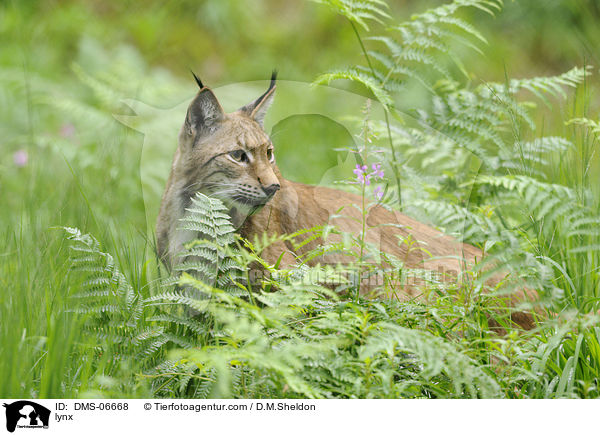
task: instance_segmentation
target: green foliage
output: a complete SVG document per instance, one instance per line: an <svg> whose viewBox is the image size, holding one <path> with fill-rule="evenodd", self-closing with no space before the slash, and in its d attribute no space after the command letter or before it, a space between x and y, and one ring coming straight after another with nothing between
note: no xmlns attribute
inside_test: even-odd
<svg viewBox="0 0 600 435"><path fill-rule="evenodd" d="M589 129L594 135L599 136L600 134L600 122L594 121L590 119L586 118L575 118L568 121L567 125L571 124L584 126L585 127Z"/></svg>
<svg viewBox="0 0 600 435"><path fill-rule="evenodd" d="M597 272L599 257L597 224L600 218L597 192L586 175L595 160L590 143L597 132L597 123L586 118L575 118L566 124L585 127L592 135L576 141L575 136L540 136L535 118L538 100L550 107L558 100L568 98L566 88L575 88L588 80L592 69L575 67L561 75L508 80L504 83L485 82L474 86L455 49L462 45L481 53L477 45L486 42L483 35L456 13L463 7L479 8L490 14L497 12L502 2L457 1L414 16L410 22L389 25L392 30L383 35L363 37L356 33L367 66L354 66L319 76L316 83L340 79L362 83L399 122L391 122L389 118L375 124L375 136L380 138L376 145L384 152L397 181L395 188L401 204L408 213L435 224L465 241L479 245L488 255L482 265L489 271L474 279L482 287L490 270L509 270L512 276L551 300L552 312L574 308L585 312L596 311L600 285ZM557 348L539 344L535 356L548 373L549 383L526 387L533 398L580 394L584 384L593 391L596 387L584 381L578 388L567 376L575 376L580 346L569 344L569 333L555 335L543 328L539 334L552 338L569 350L566 358L553 353ZM428 102L411 113L400 113L395 107L408 89L398 85L411 79L412 88L419 83L426 89ZM590 350L598 344L596 336L583 334L577 340L591 344ZM552 353L557 363L551 368L543 352ZM571 161L582 158L582 167L567 168ZM590 373L586 362L576 373ZM566 175L559 178L553 170L556 166ZM525 346L536 345L534 339ZM368 50L366 43L377 48Z"/></svg>
<svg viewBox="0 0 600 435"><path fill-rule="evenodd" d="M358 1L352 0L311 0L317 3L328 5L333 11L362 26L365 30L369 30L367 22L372 21L382 23L382 18L390 18L389 14L385 11L389 8L387 4L384 0L362 0Z"/></svg>
<svg viewBox="0 0 600 435"><path fill-rule="evenodd" d="M536 100L523 99L525 90L549 106L550 98L567 99L565 88L575 88L589 77L592 68L573 68L561 75L507 80L506 84L487 82L475 86L463 77L469 77L460 63L456 74L446 67L445 59L459 62L452 39L459 36L458 44L476 48L474 44L486 42L484 37L470 24L456 14L463 8L478 8L492 15L499 10L501 2L479 1L456 1L413 16L411 21L392 26L386 34L363 38L356 33L368 67L358 66L320 76L317 83L338 79L357 81L365 85L375 98L403 122L375 122L374 128L380 150L386 153L397 182L390 190L396 190L403 206L410 213L436 224L466 241L479 244L489 255L487 262L510 268L519 277L529 276L531 286L556 297L565 296L572 300L582 299L574 296L574 285L562 281L567 270L559 271L557 280L553 280L549 271L565 263L564 256L593 251L598 246L593 223L598 221L598 203L588 186L580 186L575 189L549 180L550 161L570 154L575 148L572 140L558 136L539 137L534 119ZM414 117L395 111L393 102L402 98L406 88L391 89L388 85L392 79L403 80L408 77L417 78L428 91L429 103L416 110ZM582 261L588 263L583 293L596 295L598 283L593 270L598 259L595 255ZM575 118L570 124L584 125L594 132L594 122ZM365 42L384 47L385 51L365 49Z"/></svg>
<svg viewBox="0 0 600 435"><path fill-rule="evenodd" d="M571 67L599 61L593 50L579 53L581 35L598 47L597 5L587 1L508 2L477 0L454 1L402 20L381 1L323 1L329 8L312 7L281 20L280 2L260 1L255 9L233 2L184 3L175 7L152 0L133 13L129 3L100 9L94 2L68 2L52 9L24 1L2 4L0 75L2 223L0 331L2 395L40 397L324 397L455 398L478 397L535 398L598 397L600 342L598 311L600 276L598 128L592 68ZM274 239L238 240L219 203L201 196L190 204L190 217L182 225L205 236L191 244L174 276L165 276L146 237L147 211L156 210L182 114L129 103L135 98L167 108L190 96L188 67L199 68L206 83L262 78L274 62L273 53L286 53L276 61L284 78L304 80L332 66L314 82L349 86L375 98L385 108L383 120L372 119L372 150L379 155L391 180L385 203L484 249L488 259L468 275L470 285L449 286L427 281L427 291L438 296L428 303L347 299L309 278L340 272L302 264L286 271L263 261L259 252L279 239L298 244L296 234ZM515 281L525 281L547 299L536 331L514 331L504 324L493 295L479 295L490 267L510 271L510 278L496 291L509 294ZM147 157L148 172L139 185L142 136L118 123L114 114L128 125L151 124L154 129L145 137L161 145ZM311 171L326 170L334 160L315 150ZM263 282L252 283L249 272L257 264L269 273ZM396 270L385 271L389 283L403 273L401 260L389 258ZM488 328L490 318L506 326L508 334L500 337ZM19 167L12 153L27 150L30 162ZM298 147L279 155L277 160L296 162ZM311 122L293 135L293 139L315 133ZM275 105L298 106L281 92ZM413 13L417 2L404 2L400 14ZM50 227L67 227L68 241ZM306 229L314 237L332 229ZM333 11L351 25L341 27ZM343 284L350 294L357 294L351 283ZM526 79L511 79L514 70ZM348 145L334 140L331 148Z"/></svg>
<svg viewBox="0 0 600 435"><path fill-rule="evenodd" d="M560 334L552 333L552 324L528 337L501 339L489 334L479 321L482 315L495 316L484 304L456 314L456 299L441 296L435 305L426 306L411 302L357 300L350 303L306 276L317 271L323 279L336 271L302 266L298 269L280 270L261 281L251 294L226 291L204 282L185 272L176 280L170 279L150 286L152 295L145 298L131 286L115 266L112 256L100 250L96 240L73 229L67 229L72 245L72 273L85 275L84 293L74 295L74 310L87 316L85 330L100 352L115 356L113 365L94 367L102 372L99 394L118 395L131 390L132 386L158 397L351 398L386 397L390 398L547 397L596 396L596 385L588 381L599 369L594 359L580 356L598 353L597 335L586 332L588 324L596 324L593 317L583 323L560 325ZM243 270L261 259L256 253L273 241L244 243L250 250L232 249L230 222L223 218L221 227L210 227L222 206L217 200L198 195L192 213L183 221L204 237L211 235L215 254L205 259L230 258ZM138 374L135 380L125 377L115 362L134 354ZM193 275L202 276L206 273L202 263L189 263L186 268ZM241 288L247 288L248 282L241 275L233 280ZM503 362L491 370L487 354ZM183 288L195 288L194 297L183 294ZM583 331L573 343L570 330ZM195 243L190 243L187 256L194 252ZM449 339L463 335L462 343Z"/></svg>
<svg viewBox="0 0 600 435"><path fill-rule="evenodd" d="M179 231L188 231L202 236L201 240L196 240L189 245L182 262L178 263L174 270L181 272L192 270L204 281L231 292L236 288L235 277L245 270L223 249L232 245L235 239L234 234L235 230L229 219L226 208L221 201L198 193L195 198L191 198L191 203L184 218L181 219Z"/></svg>
<svg viewBox="0 0 600 435"><path fill-rule="evenodd" d="M250 299L215 287L184 273L174 286L171 279L156 287L157 294L145 298L130 285L115 265L113 257L101 251L97 240L74 229L67 228L72 251L71 272L85 276L82 292L73 296L74 311L86 316L85 329L99 352L113 355L112 365L102 366L103 378L114 377L121 382L132 384L134 380L120 378L118 361L131 357L142 372L137 378L151 380L149 390L158 396L195 397L397 397L499 397L500 388L491 375L457 348L429 331L412 330L408 325L423 324L423 308L412 304L370 302L365 300L348 302L317 284L307 283L303 276L311 272L304 266L302 274L291 274L286 281L265 280ZM198 195L193 211L183 222L205 237L212 233L215 251L249 267L251 262L259 260L255 255L237 255L228 248L232 241L227 219L219 226L208 225L223 206L216 200ZM186 269L195 275L206 276L203 263L188 263ZM183 295L178 288L192 287L198 291L193 297ZM112 394L123 393L128 385L112 385ZM196 255L193 242L186 254ZM276 284L277 292L265 291ZM431 322L439 328L439 323L430 317ZM237 285L247 285L241 278ZM190 317L190 308L196 315Z"/></svg>

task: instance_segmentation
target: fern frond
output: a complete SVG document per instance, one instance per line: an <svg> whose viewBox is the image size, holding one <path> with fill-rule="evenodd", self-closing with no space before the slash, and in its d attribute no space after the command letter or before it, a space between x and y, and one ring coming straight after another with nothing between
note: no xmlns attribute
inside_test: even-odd
<svg viewBox="0 0 600 435"><path fill-rule="evenodd" d="M566 98L566 94L563 88L568 87L573 88L582 83L591 73L591 66L585 68L575 67L568 71L560 75L547 77L536 77L528 79L512 79L507 86L502 84L490 83L486 84L499 94L507 93L514 95L523 90L529 91L537 97L548 104L547 96Z"/></svg>
<svg viewBox="0 0 600 435"><path fill-rule="evenodd" d="M588 118L574 118L566 122L566 125L577 125L582 126L586 128L597 137L600 137L600 122L592 120Z"/></svg>
<svg viewBox="0 0 600 435"><path fill-rule="evenodd" d="M327 5L335 12L345 17L349 20L358 24L367 31L369 30L368 21L373 21L379 23L383 23L383 19L387 19L391 18L387 12L388 6L386 2L382 0L311 0L317 3Z"/></svg>
<svg viewBox="0 0 600 435"><path fill-rule="evenodd" d="M381 354L389 356L394 356L400 351L408 352L416 357L422 368L418 375L426 379L431 379L443 373L449 376L452 389L449 397L492 398L501 397L501 391L499 386L493 378L467 357L455 349L449 344L436 337L416 330L404 328L398 325L389 323L380 323L379 330L369 337L368 342L359 349L359 358L363 360L374 360Z"/></svg>
<svg viewBox="0 0 600 435"><path fill-rule="evenodd" d="M315 79L313 83L318 85L327 84L335 80L343 79L353 81L361 84L371 91L377 100L385 106L388 107L393 105L393 100L387 91L381 86L381 82L379 81L371 75L355 67L351 68L334 70L320 75Z"/></svg>

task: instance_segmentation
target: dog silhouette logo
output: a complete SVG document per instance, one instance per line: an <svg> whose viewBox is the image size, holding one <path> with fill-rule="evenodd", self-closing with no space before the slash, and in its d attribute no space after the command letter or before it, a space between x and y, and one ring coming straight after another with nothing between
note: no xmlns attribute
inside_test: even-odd
<svg viewBox="0 0 600 435"><path fill-rule="evenodd" d="M23 401L17 401L10 404L2 404L6 409L6 427L9 432L14 432L16 428L48 428L50 415L51 411L43 406L31 401L21 400Z"/></svg>

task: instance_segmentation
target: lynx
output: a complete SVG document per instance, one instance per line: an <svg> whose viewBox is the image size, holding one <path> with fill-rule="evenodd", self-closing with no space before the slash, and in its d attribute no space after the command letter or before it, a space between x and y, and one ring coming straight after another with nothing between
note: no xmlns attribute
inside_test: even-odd
<svg viewBox="0 0 600 435"><path fill-rule="evenodd" d="M362 204L360 195L325 187L312 186L286 180L281 174L276 163L276 150L263 128L263 121L268 108L273 100L276 87L276 76L274 72L268 90L257 99L233 113L225 113L213 92L194 75L200 89L188 108L185 120L179 134L179 144L174 156L171 171L162 200L156 229L158 254L167 267L171 267L178 262L185 243L195 238L195 233L178 229L179 219L183 217L193 196L198 192L221 199L228 209L231 219L239 234L247 238L265 233L272 235L293 233L299 230L325 225L332 225L347 233L359 234L361 230L361 211L350 204ZM483 258L483 252L474 246L463 243L399 212L377 206L370 209L367 220L368 227L376 229L367 232L367 242L374 243L380 250L401 260L406 268L440 271L456 277ZM262 252L262 258L273 264L279 260L283 265L294 265L297 254L290 241L274 243ZM404 285L396 289L394 296L402 298L418 298L422 294L418 285ZM311 262L342 263L348 262L348 256L342 252L331 252ZM530 314L513 313L513 321L528 329L534 325ZM304 252L318 246L324 240L316 239L302 246ZM522 291L513 297L519 300L534 296L532 292ZM488 282L493 286L501 279L496 277Z"/></svg>

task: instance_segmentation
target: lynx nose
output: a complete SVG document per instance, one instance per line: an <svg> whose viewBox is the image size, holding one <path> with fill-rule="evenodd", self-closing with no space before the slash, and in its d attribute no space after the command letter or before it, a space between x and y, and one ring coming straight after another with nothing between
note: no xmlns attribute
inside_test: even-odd
<svg viewBox="0 0 600 435"><path fill-rule="evenodd" d="M280 190L280 184L271 184L270 186L264 187L263 186L263 190L267 196L271 197L272 196L279 190Z"/></svg>

